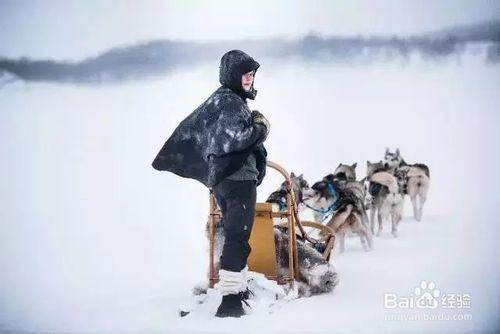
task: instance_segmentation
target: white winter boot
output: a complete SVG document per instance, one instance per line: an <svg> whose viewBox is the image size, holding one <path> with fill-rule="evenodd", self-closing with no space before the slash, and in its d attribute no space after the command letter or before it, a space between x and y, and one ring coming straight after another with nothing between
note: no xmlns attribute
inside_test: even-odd
<svg viewBox="0 0 500 334"><path fill-rule="evenodd" d="M219 271L219 281L214 287L219 290L223 297L220 305L215 315L218 317L239 317L246 314L245 313L242 306L243 292L247 291L247 280L246 278L248 269L246 266L242 271L238 272L229 271L221 269Z"/></svg>

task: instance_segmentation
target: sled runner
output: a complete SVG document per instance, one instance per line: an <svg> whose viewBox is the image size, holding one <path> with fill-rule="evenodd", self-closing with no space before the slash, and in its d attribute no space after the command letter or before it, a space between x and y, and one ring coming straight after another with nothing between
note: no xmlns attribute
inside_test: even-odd
<svg viewBox="0 0 500 334"><path fill-rule="evenodd" d="M261 273L269 279L274 280L281 284L289 284L292 289L295 282L299 277L299 260L297 246L298 240L317 252L328 262L335 240L334 231L327 226L318 223L307 221L300 221L298 214L298 206L289 173L275 162L267 161L267 167L274 169L284 176L287 188L286 211L276 211L271 203L256 203L254 221L249 242L252 250L247 261L248 266L250 271ZM215 263L215 251L216 227L222 216L212 191L210 191L210 202L208 222L209 248L209 285L211 289L218 280L218 275ZM284 249L287 253L288 258L287 265L287 270L279 270L277 258L277 249ZM304 230L304 226L319 230L323 236L321 240L312 239ZM279 229L286 233L286 245L276 245L275 229Z"/></svg>

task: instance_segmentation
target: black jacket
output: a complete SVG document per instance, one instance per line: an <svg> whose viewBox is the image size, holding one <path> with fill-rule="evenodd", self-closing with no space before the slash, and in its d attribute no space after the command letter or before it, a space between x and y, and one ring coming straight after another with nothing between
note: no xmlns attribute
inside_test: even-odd
<svg viewBox="0 0 500 334"><path fill-rule="evenodd" d="M242 74L258 69L260 65L248 55L238 50L232 50L224 55L221 60L219 81L222 85L204 102L181 122L159 152L152 164L153 168L172 172L180 176L195 179L210 188L241 168L249 154L255 154L259 175L257 185L261 183L265 174L267 153L263 145L266 135L266 129L262 124L253 124L250 110L246 103L246 98L254 99L257 92L254 88L247 92L242 88L241 81Z"/></svg>

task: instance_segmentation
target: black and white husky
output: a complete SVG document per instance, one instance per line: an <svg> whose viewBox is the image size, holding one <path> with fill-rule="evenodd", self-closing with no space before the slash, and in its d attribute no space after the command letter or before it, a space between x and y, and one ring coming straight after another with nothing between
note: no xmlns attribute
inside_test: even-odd
<svg viewBox="0 0 500 334"><path fill-rule="evenodd" d="M323 223L332 228L338 238L341 254L345 249L345 236L348 231L358 235L365 251L373 250L373 238L365 219L366 215L364 208L364 188L363 183L354 181L339 180L333 173L324 177L322 181L317 182L312 186L310 190L304 193L303 200L306 206L313 210L316 222Z"/></svg>
<svg viewBox="0 0 500 334"><path fill-rule="evenodd" d="M366 214L366 209L370 206L371 196L368 195L366 184L366 177L356 182L356 172L357 162L351 165L345 164L340 163L335 170L333 174L330 174L323 178L323 180L329 180L333 182L338 182L340 186L347 190L347 194L355 199L356 204L358 207L359 212L363 213L364 222L368 227L369 223L368 218Z"/></svg>
<svg viewBox="0 0 500 334"><path fill-rule="evenodd" d="M290 175L292 184L292 188L294 192L295 198L297 202L298 208L300 211L304 208L302 199L304 192L308 192L310 188L308 182L304 178L302 173L298 177L292 171ZM284 181L277 190L270 194L266 202L271 203L278 205L280 211L286 210L286 203L287 189L286 184Z"/></svg>
<svg viewBox="0 0 500 334"><path fill-rule="evenodd" d="M347 181L356 181L356 169L357 163L350 165L340 163L335 170L332 176L338 179L343 179Z"/></svg>
<svg viewBox="0 0 500 334"><path fill-rule="evenodd" d="M428 166L421 163L407 164L401 155L399 149L398 149L393 153L386 149L384 157L384 165L387 169L389 171L398 178L399 183L403 186L404 193L409 195L412 203L414 218L419 222L422 218L422 211L426 200L430 182L430 172Z"/></svg>

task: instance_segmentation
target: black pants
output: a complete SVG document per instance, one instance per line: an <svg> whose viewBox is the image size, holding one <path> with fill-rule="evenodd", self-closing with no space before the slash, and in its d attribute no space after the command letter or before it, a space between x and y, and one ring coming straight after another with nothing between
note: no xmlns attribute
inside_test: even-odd
<svg viewBox="0 0 500 334"><path fill-rule="evenodd" d="M213 191L218 204L222 212L223 218L222 222L225 236L225 240L220 261L220 268L226 270L240 272L246 265L248 256L251 252L251 248L248 242L252 229L255 211L256 195L256 181L251 180L237 181L225 179L213 187Z"/></svg>

